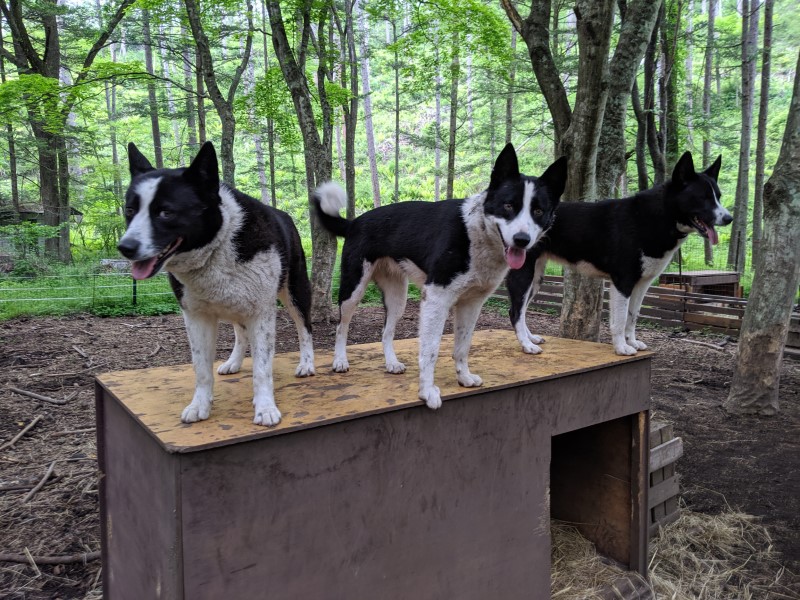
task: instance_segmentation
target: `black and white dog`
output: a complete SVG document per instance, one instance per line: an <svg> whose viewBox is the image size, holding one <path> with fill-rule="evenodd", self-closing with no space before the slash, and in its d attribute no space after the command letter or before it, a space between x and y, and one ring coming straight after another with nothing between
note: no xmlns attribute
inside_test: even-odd
<svg viewBox="0 0 800 600"><path fill-rule="evenodd" d="M396 323L405 309L409 278L422 289L419 322L419 397L433 410L441 406L440 390L434 383L434 370L444 326L450 309L454 308L455 359L458 384L468 388L482 385L482 379L469 371L467 360L474 327L485 299L492 293L509 270L522 267L530 250L550 224L554 210L564 189L566 177L566 158L555 161L540 178L521 175L514 147L509 143L497 157L488 189L464 200L448 200L440 202L405 202L372 209L350 222L338 215L347 200L342 188L334 182L323 183L317 190L315 200L320 221L332 233L345 238L341 262L341 278L339 291L340 319L336 336L333 370L342 373L349 369L346 351L349 324L369 282L373 280L382 291L386 313L382 338L387 372L402 373L407 369L396 357L393 344Z"/></svg>
<svg viewBox="0 0 800 600"><path fill-rule="evenodd" d="M275 348L276 302L279 297L297 326L300 343L300 362L295 373L299 378L314 374L314 359L309 310L311 295L305 257L297 229L288 214L265 205L219 182L217 157L213 145L207 141L188 168L154 169L132 142L128 147L131 182L126 194L125 216L127 228L118 245L119 252L132 261L132 274L135 279L147 279L165 267L173 290L183 310L196 378L196 386L192 402L182 411L181 420L187 424L209 418L213 398L213 362L215 357L218 322L222 320L234 323L235 343L230 358L217 369L220 374L239 372L249 342L252 350L255 417L254 423L267 426L279 424L281 415L274 401L272 367Z"/></svg>
<svg viewBox="0 0 800 600"><path fill-rule="evenodd" d="M689 233L695 231L715 244L719 241L715 226L729 224L732 220L730 213L720 204L720 190L717 183L721 162L721 156L704 172L696 173L691 153L687 152L677 162L670 181L627 198L607 200L594 203L566 202L558 206L552 226L539 243L530 251L523 267L509 273L506 283L511 303L510 315L517 337L525 352L538 355L543 338L529 332L525 319L527 304L536 294L541 283L547 260L552 260L587 275L611 279L609 322L614 350L618 355L631 355L647 347L635 337L636 321L646 292L653 279L661 274Z"/></svg>

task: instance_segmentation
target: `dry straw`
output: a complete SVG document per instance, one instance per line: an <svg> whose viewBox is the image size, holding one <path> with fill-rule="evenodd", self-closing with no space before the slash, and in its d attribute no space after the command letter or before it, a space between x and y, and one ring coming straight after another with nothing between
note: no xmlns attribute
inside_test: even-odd
<svg viewBox="0 0 800 600"><path fill-rule="evenodd" d="M800 597L796 588L787 586L783 580L788 578L767 530L755 517L728 509L717 515L696 513L682 508L680 518L660 531L650 546L649 581L658 600L776 600ZM602 593L624 573L619 567L597 554L592 543L588 541L570 524L554 521L551 527L553 544L552 548L551 597L561 600L593 600L609 597Z"/></svg>

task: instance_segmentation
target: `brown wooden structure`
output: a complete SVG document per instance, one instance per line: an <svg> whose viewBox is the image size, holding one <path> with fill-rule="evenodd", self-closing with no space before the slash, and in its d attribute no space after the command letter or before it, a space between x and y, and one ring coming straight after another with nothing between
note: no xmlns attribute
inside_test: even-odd
<svg viewBox="0 0 800 600"><path fill-rule="evenodd" d="M179 414L192 395L194 380L190 365L104 374L96 384L105 598L256 598L429 599L549 598L551 517L574 522L601 552L645 575L647 560L650 353L617 357L608 345L550 338L541 356L521 354L511 331L482 331L475 334L470 367L485 380L482 388L464 389L456 384L451 360L441 358L436 375L445 404L434 413L416 399L417 369L398 376L385 373L380 343L351 347L349 374L328 373L329 353L318 353L318 376L300 380L293 377L297 354L281 354L275 358L275 391L284 420L271 430L251 424L252 379L248 361L240 374L218 377L211 419L197 424L180 424ZM397 355L409 365L416 364L417 340L397 341ZM442 357L452 352L452 336L444 336Z"/></svg>
<svg viewBox="0 0 800 600"><path fill-rule="evenodd" d="M702 270L698 271L664 272L659 277L659 285L677 287L691 293L738 297L742 296L739 272L713 270Z"/></svg>

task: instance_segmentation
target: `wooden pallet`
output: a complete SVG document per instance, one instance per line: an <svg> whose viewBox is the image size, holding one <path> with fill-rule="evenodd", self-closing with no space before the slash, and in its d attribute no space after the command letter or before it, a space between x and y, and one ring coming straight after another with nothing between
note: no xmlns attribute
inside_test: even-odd
<svg viewBox="0 0 800 600"><path fill-rule="evenodd" d="M680 492L680 480L675 468L675 463L683 454L682 438L674 436L673 425L662 422L651 422L650 433L650 467L649 508L648 531L651 538L658 532L659 526L664 526L676 520L679 516L678 503Z"/></svg>

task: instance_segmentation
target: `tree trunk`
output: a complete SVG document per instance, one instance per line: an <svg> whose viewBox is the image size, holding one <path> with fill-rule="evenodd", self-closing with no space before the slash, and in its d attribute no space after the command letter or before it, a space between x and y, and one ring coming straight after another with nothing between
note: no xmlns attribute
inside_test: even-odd
<svg viewBox="0 0 800 600"><path fill-rule="evenodd" d="M793 93L780 154L764 192L764 234L761 250L756 258L755 275L740 334L736 368L725 407L728 412L770 415L779 412L779 396L780 367L793 304L800 282L800 246L797 242L797 232L800 228L800 56L798 56Z"/></svg>
<svg viewBox="0 0 800 600"><path fill-rule="evenodd" d="M156 168L163 168L164 166L160 129L159 114L154 79L154 69L149 9L142 9L142 22L145 62L146 70L150 77L147 82L148 99L153 143L155 162Z"/></svg>
<svg viewBox="0 0 800 600"><path fill-rule="evenodd" d="M473 55L471 50L469 50L470 46L469 41L469 36L467 36L468 41L467 45L468 49L466 75L466 100L467 118L469 138L472 139L474 132L473 103Z"/></svg>
<svg viewBox="0 0 800 600"><path fill-rule="evenodd" d="M647 143L654 171L653 184L663 183L666 178L666 165L656 121L657 112L656 107L656 61L659 32L664 23L663 8L663 3L660 8L658 18L645 54L644 63L644 108L647 126L646 131Z"/></svg>
<svg viewBox="0 0 800 600"><path fill-rule="evenodd" d="M348 72L348 85L342 86L350 92L349 106L345 106L345 177L346 189L348 197L347 214L348 219L355 219L355 202L356 198L355 181L355 140L358 116L358 58L356 52L353 13L355 0L345 0L344 4L345 12L345 33L346 63L342 65L342 73Z"/></svg>
<svg viewBox="0 0 800 600"><path fill-rule="evenodd" d="M448 145L448 157L446 191L446 199L454 198L455 158L458 106L458 89L460 77L459 46L460 38L458 30L454 30L453 35L453 42L450 72L451 77L450 88L449 126Z"/></svg>
<svg viewBox="0 0 800 600"><path fill-rule="evenodd" d="M567 185L564 195L564 200L582 200L596 197L596 169L598 145L608 93L608 59L615 3L611 0L596 1L578 0L575 7L578 41L578 79L574 113L569 105L567 94L549 47L550 4L548 0L532 0L530 15L523 21L511 0L501 0L504 9L528 47L533 69L552 116L559 153L570 158ZM565 286L560 335L578 339L598 339L602 298L602 282L567 270L565 274Z"/></svg>
<svg viewBox="0 0 800 600"><path fill-rule="evenodd" d="M196 0L184 0L191 29L201 61L204 82L220 119L221 125L220 157L222 162L223 180L228 184L234 187L235 179L234 143L236 124L234 110L234 101L236 92L249 60L254 28L252 14L252 1L248 0L246 13L248 26L245 41L245 46L241 60L234 73L226 97L221 91L218 84L208 39L203 28L201 18Z"/></svg>
<svg viewBox="0 0 800 600"><path fill-rule="evenodd" d="M276 190L275 142L274 120L271 118L267 118L267 147L270 177L269 178L269 186L271 202L273 208L277 207ZM264 65L265 73L270 69L268 34L266 7L265 2L262 0L261 4L262 20L262 34Z"/></svg>
<svg viewBox="0 0 800 600"><path fill-rule="evenodd" d="M512 25L511 40L511 46L512 58L509 70L509 80L506 101L505 126L505 144L512 143L513 125L513 103L515 90L516 68L516 61L517 31Z"/></svg>
<svg viewBox="0 0 800 600"><path fill-rule="evenodd" d="M377 166L374 129L372 114L372 102L370 84L369 45L369 30L366 20L366 12L363 7L363 3L359 2L358 7L358 20L361 39L361 76L363 97L365 130L367 143L367 152L370 168L373 199L373 207L381 206L379 174Z"/></svg>
<svg viewBox="0 0 800 600"><path fill-rule="evenodd" d="M297 53L298 61L287 37L279 0L268 0L267 5L272 33L273 46L285 80L290 91L303 140L307 188L312 239L312 313L314 320L331 319L331 286L333 269L336 257L337 239L321 225L312 206L312 197L317 185L330 179L332 167L331 142L331 111L324 89L327 60L323 35L327 11L323 9L318 26L319 67L317 76L318 86L317 93L322 110L323 136L320 138L314 111L315 100L308 86L303 67L307 47L301 45ZM303 29L301 44L308 44L310 24L311 1L301 5Z"/></svg>
<svg viewBox="0 0 800 600"><path fill-rule="evenodd" d="M684 81L685 85L687 114L686 119L687 141L687 147L693 147L694 87L693 62L694 58L694 31L693 27L695 7L695 0L689 0L687 15L686 46L686 54L684 67L685 71L685 77Z"/></svg>
<svg viewBox="0 0 800 600"><path fill-rule="evenodd" d="M677 74L679 35L686 33L680 31L682 24L682 11L684 7L683 2L670 2L668 8L665 12L666 19L662 28L664 62L663 66L664 78L665 106L662 108L666 125L664 135L665 163L671 166L675 164L682 153L680 139L679 122L680 118L678 101L680 84Z"/></svg>
<svg viewBox="0 0 800 600"><path fill-rule="evenodd" d="M649 0L634 0L627 7L624 1L619 3L622 15L622 23L618 41L612 58L609 65L609 92L602 125L597 162L597 195L602 198L618 196L620 180L626 168L625 124L627 108L635 78L656 21L660 2Z"/></svg>
<svg viewBox="0 0 800 600"><path fill-rule="evenodd" d="M12 205L18 216L20 209L17 166L17 159L15 143L14 129L10 122L6 126L6 136L8 145L9 159L9 167ZM2 52L4 48L3 30L2 27L3 23L0 19L0 83L6 83L5 61Z"/></svg>
<svg viewBox="0 0 800 600"><path fill-rule="evenodd" d="M440 189L441 185L441 125L442 121L441 100L442 83L441 68L441 56L439 50L439 33L437 27L434 36L434 59L436 71L435 78L435 88L434 143L434 202L441 200L441 193Z"/></svg>
<svg viewBox="0 0 800 600"><path fill-rule="evenodd" d="M770 84L772 28L774 0L766 0L764 6L764 33L762 59L760 99L757 129L756 160L754 204L753 213L753 224L752 257L755 262L758 253L762 236L763 200L765 169L765 158L767 130L767 122Z"/></svg>
<svg viewBox="0 0 800 600"><path fill-rule="evenodd" d="M203 68L202 63L202 59L199 48L195 47L195 72L196 86L198 142L201 146L207 141L206 122L206 111L204 102L205 98Z"/></svg>
<svg viewBox="0 0 800 600"><path fill-rule="evenodd" d="M637 171L637 180L639 192L649 188L649 181L647 165L647 119L642 106L637 82L634 78L631 96L631 101L637 123L637 133L635 145L635 151Z"/></svg>
<svg viewBox="0 0 800 600"><path fill-rule="evenodd" d="M742 114L738 173L730 242L727 261L730 268L744 274L746 266L746 255L749 197L750 159L750 150L752 134L754 93L754 87L756 75L756 57L758 29L758 15L759 5L756 0L742 0L742 46L741 50L742 64Z"/></svg>
<svg viewBox="0 0 800 600"><path fill-rule="evenodd" d="M189 43L185 26L181 23L182 62L184 79L185 95L185 103L187 119L188 141L188 154L182 152L181 163L183 165L187 164L186 159L187 154L191 157L195 155L199 150L197 127L197 118L194 99L195 95L192 73L192 64L190 60L190 56Z"/></svg>
<svg viewBox="0 0 800 600"><path fill-rule="evenodd" d="M714 46L715 0L709 0L708 5L707 32L706 45L704 59L704 79L702 104L703 104L703 162L704 166L710 164L711 156L710 124L711 120L711 89L713 70ZM704 238L704 256L706 265L711 266L713 262L713 246L708 238Z"/></svg>
<svg viewBox="0 0 800 600"><path fill-rule="evenodd" d="M394 61L393 65L395 82L394 90L395 98L395 104L394 151L394 191L392 201L395 203L399 201L399 179L400 125L400 92L399 75L400 65L396 22L393 20L391 24L392 28L394 51Z"/></svg>
<svg viewBox="0 0 800 600"><path fill-rule="evenodd" d="M167 40L167 34L163 24L159 24L159 36L161 41L160 45L159 43L162 72L164 78L167 97L167 106L173 133L174 145L180 156L181 154L181 135L178 121L176 117L177 113L171 77L171 70L170 61L166 46Z"/></svg>

